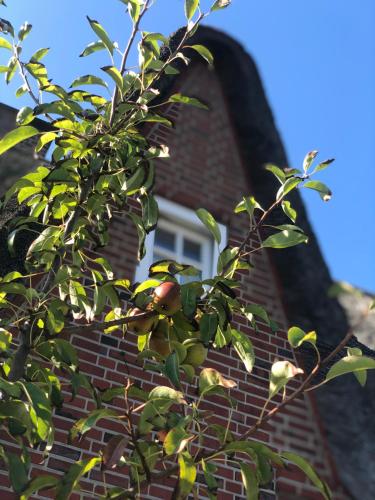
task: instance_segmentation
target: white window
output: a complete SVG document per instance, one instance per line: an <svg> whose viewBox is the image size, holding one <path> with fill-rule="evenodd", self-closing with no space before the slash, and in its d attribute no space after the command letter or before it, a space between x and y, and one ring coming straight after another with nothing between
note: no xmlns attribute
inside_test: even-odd
<svg viewBox="0 0 375 500"><path fill-rule="evenodd" d="M137 267L135 281L147 280L149 268L153 262L165 259L174 260L179 263L191 265L198 269L200 275L196 277L179 276L181 284L194 279L206 279L215 275L218 255L226 245L227 235L226 226L219 224L222 239L219 247L210 234L198 218L194 211L163 198L157 197L159 208L159 217L157 229L146 236L146 255Z"/></svg>

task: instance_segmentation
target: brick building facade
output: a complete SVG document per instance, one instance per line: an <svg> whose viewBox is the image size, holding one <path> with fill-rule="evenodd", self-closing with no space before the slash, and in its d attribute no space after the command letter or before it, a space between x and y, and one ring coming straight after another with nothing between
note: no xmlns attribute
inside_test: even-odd
<svg viewBox="0 0 375 500"><path fill-rule="evenodd" d="M169 227L177 226L185 242L191 238L194 244L207 244L212 257L213 247L198 220L192 219L192 210L203 207L210 211L221 224L228 243L234 245L242 240L247 231L247 217L233 214L233 209L243 195L254 193L267 207L267 201L274 193L272 182L261 168L264 163L271 162L287 165L285 157L254 63L232 39L207 27L198 33L198 40L209 45L217 61L215 71L196 59L180 76L165 84L165 90L197 97L209 105L210 111L173 104L164 109L164 114L175 123L172 129L159 124L149 128L149 141L169 145L170 159L157 161L155 191L159 198L166 236ZM312 250L289 249L285 258L264 250L253 256L254 271L241 274L241 300L246 303L255 303L264 306L280 327L275 333L264 323L256 333L242 318L236 318L238 329L249 336L254 345L257 361L251 375L244 371L241 363L228 346L219 352L210 352L204 366L215 368L238 383L232 394L238 401L231 427L233 433L240 434L255 422L268 395L268 379L270 366L275 359L289 359L296 363L309 364L303 359L295 360L286 338L287 327L293 320L304 327L307 315L299 322L304 313L297 305L298 289L288 286L285 267L313 257L320 267L317 272L324 274L318 289L310 289L317 296L330 279L299 198L295 202L302 213L302 224L310 235ZM314 396L309 392L297 399L274 418L255 438L279 450L291 450L307 458L330 485L337 499L353 498L339 480ZM101 389L123 385L128 374L146 390L166 382L159 375L144 371L137 360L136 337L129 332L123 340L119 332L109 333L91 332L74 335L71 339L79 354L81 370L91 378L94 385ZM67 444L68 433L74 420L95 407L83 390L72 402L67 391L63 409L55 414L56 443L46 461L42 465L42 451L32 450L33 473L65 471L73 460L95 456L114 432L121 432L121 424L102 419L78 446ZM129 218L117 217L112 223L110 244L105 253L119 276L132 279L142 271L137 265L137 237ZM263 490L262 498L285 500L322 498L307 478L296 469L276 470L274 481ZM217 474L220 479L219 500L245 498L238 469L228 462L219 467ZM74 494L71 498L93 499L103 492L102 475L95 469L82 482L82 495ZM143 498L168 498L175 482L172 477L144 492ZM215 412L215 422L226 425L228 411L220 398L213 396L204 408ZM128 471L124 468L106 473L107 484L126 488ZM5 472L0 475L1 498L5 500L16 497L7 491L8 480ZM340 314L339 305L324 303L324 309ZM199 491L199 498L206 498L203 481ZM248 249L259 247L259 240L253 239ZM109 407L121 408L121 402L115 400ZM309 320L317 330L319 325L310 314ZM215 445L214 438L207 437L207 446ZM156 251L150 247L158 242L152 241L148 249L149 255ZM296 382L290 382L290 388L297 387ZM38 498L50 497L40 493Z"/></svg>

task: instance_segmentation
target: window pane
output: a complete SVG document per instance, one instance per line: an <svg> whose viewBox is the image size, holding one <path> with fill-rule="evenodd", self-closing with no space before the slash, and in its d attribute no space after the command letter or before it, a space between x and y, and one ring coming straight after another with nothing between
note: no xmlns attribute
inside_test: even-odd
<svg viewBox="0 0 375 500"><path fill-rule="evenodd" d="M155 245L167 249L171 251L175 251L175 235L171 232L164 229L158 228L157 228L155 232Z"/></svg>
<svg viewBox="0 0 375 500"><path fill-rule="evenodd" d="M162 260L168 260L167 258L156 251L154 251L153 254L153 262L156 262Z"/></svg>
<svg viewBox="0 0 375 500"><path fill-rule="evenodd" d="M201 244L198 243L184 238L183 247L183 255L186 257L193 259L197 261L201 261Z"/></svg>

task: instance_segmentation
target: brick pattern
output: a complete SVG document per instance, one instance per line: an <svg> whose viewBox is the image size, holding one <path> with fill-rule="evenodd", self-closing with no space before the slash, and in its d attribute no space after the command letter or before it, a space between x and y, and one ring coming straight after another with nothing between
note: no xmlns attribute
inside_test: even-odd
<svg viewBox="0 0 375 500"><path fill-rule="evenodd" d="M165 114L175 122L174 130L158 125L149 129L149 140L168 144L171 152L170 160L157 161L156 193L193 209L203 206L228 228L230 244L241 242L247 230L246 216L234 215L233 210L236 203L251 190L246 173L247 166L242 161L220 84L214 72L196 63L175 85L174 91L202 98L210 107L210 112L174 104L165 109ZM253 373L249 376L231 348L225 348L219 352L210 352L205 365L219 370L223 375L236 381L238 385L232 394L239 402L232 416L231 431L240 434L255 422L267 398L269 369L275 359L294 359L294 353L289 349L286 339L287 320L283 308L276 275L267 251L254 254L253 262L256 267L250 274L242 272L240 279L242 285L240 297L243 302L252 301L265 306L281 329L274 334L265 324L259 324L259 331L255 332L243 318L236 318L236 327L249 336L254 344L257 360ZM72 336L72 342L80 353L81 371L89 375L95 385L102 389L123 385L128 374L147 391L157 384L164 384L165 380L155 373L145 372L136 360L135 336L129 333L123 340L117 331L107 335L97 332ZM321 475L327 479L336 493L335 498L342 500L348 497L337 482L310 396L305 395L296 400L256 434L255 438L277 449L290 450L300 453L311 461ZM90 431L79 446L67 445L67 434L74 420L85 411L93 409L93 403L83 391L71 402L67 392L64 410L56 414L56 444L45 463L40 465L42 451L32 451L34 475L48 470L58 474L67 469L71 460L95 455L114 433L122 433L121 423L102 420L96 428ZM137 236L128 219L116 217L111 229L111 243L106 253L119 277L133 277L136 264ZM291 468L276 471L274 481L262 493L262 499L317 499L321 497L302 474ZM231 462L222 462L217 473L220 480L219 500L245 499L238 468ZM73 499L89 499L103 492L102 474L94 469L82 482L84 493L72 495ZM201 407L215 413L212 423L226 424L229 416L222 399L214 396ZM169 498L175 480L167 477L162 483L151 487L142 497L152 499ZM107 485L127 487L128 472L125 468L105 473ZM5 474L0 474L1 499L16 498L6 491L7 481ZM215 448L216 440L208 434L205 443L206 448ZM260 242L254 238L248 249L258 248ZM121 400L116 400L108 407L121 408ZM199 488L199 498L206 498L204 487ZM50 498L46 492L37 498Z"/></svg>

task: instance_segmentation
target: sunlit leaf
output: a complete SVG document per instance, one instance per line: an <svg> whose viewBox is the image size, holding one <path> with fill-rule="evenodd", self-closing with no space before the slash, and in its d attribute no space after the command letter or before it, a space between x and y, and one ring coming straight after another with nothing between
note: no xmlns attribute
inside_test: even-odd
<svg viewBox="0 0 375 500"><path fill-rule="evenodd" d="M196 209L196 213L199 218L213 236L218 244L220 244L221 240L221 233L218 225L215 219L210 212L203 208Z"/></svg>
<svg viewBox="0 0 375 500"><path fill-rule="evenodd" d="M70 86L71 88L80 86L81 85L98 85L102 86L106 88L108 87L107 83L105 82L100 78L93 75L84 75L74 80Z"/></svg>
<svg viewBox="0 0 375 500"><path fill-rule="evenodd" d="M303 344L301 343L308 342L315 345L316 344L317 336L315 331L307 332L309 333L304 332L301 328L297 327L291 327L288 331L288 340L290 344L293 348L299 347L299 346Z"/></svg>
<svg viewBox="0 0 375 500"><path fill-rule="evenodd" d="M98 42L93 42L88 44L79 56L80 57L84 57L89 55L95 52L102 50L106 48L105 44L101 41L96 41Z"/></svg>
<svg viewBox="0 0 375 500"><path fill-rule="evenodd" d="M288 230L284 230L267 237L262 243L262 247L280 249L286 248L297 245L303 243L307 243L308 237L304 234L300 232Z"/></svg>
<svg viewBox="0 0 375 500"><path fill-rule="evenodd" d="M70 440L74 440L78 436L82 436L98 423L98 421L103 418L118 418L119 416L118 412L110 409L105 408L101 408L93 411L86 417L80 419L75 423L70 431Z"/></svg>
<svg viewBox="0 0 375 500"><path fill-rule="evenodd" d="M370 358L365 356L351 355L342 358L331 367L326 376L326 382L336 377L344 375L348 373L352 373L369 369L375 369L375 359Z"/></svg>
<svg viewBox="0 0 375 500"><path fill-rule="evenodd" d="M218 387L223 387L229 389L236 387L237 383L232 380L224 378L222 374L218 371L212 368L204 368L201 372L199 378L199 390L200 396L207 393Z"/></svg>
<svg viewBox="0 0 375 500"><path fill-rule="evenodd" d="M214 59L212 54L211 51L204 46L202 45L192 45L190 47L200 54L202 58L203 58L207 61L209 65L213 65Z"/></svg>
<svg viewBox="0 0 375 500"><path fill-rule="evenodd" d="M30 496L42 490L48 489L57 486L59 479L53 476L43 475L35 477L28 483L27 487L23 490L19 500L29 500Z"/></svg>
<svg viewBox="0 0 375 500"><path fill-rule="evenodd" d="M55 500L66 500L70 495L73 490L77 487L79 482L82 477L98 464L99 464L102 458L94 457L96 458L87 459L77 462L70 466L70 467L59 482L58 486L56 489Z"/></svg>
<svg viewBox="0 0 375 500"><path fill-rule="evenodd" d="M275 396L281 389L285 387L289 380L300 374L305 373L302 369L295 366L289 361L276 361L271 368L269 390L269 397L271 398Z"/></svg>
<svg viewBox="0 0 375 500"><path fill-rule="evenodd" d="M199 0L185 0L185 15L188 21L193 17L199 5Z"/></svg>
<svg viewBox="0 0 375 500"><path fill-rule="evenodd" d="M258 500L259 496L259 489L257 476L255 470L249 465L243 462L240 462L242 481L244 485L246 493L246 500Z"/></svg>
<svg viewBox="0 0 375 500"><path fill-rule="evenodd" d="M178 493L177 498L182 500L188 496L192 489L195 482L196 477L197 473L197 468L192 458L188 452L180 453L178 460L180 470L179 474Z"/></svg>
<svg viewBox="0 0 375 500"><path fill-rule="evenodd" d="M218 10L225 8L229 6L232 0L216 0L212 6L211 9L212 12Z"/></svg>
<svg viewBox="0 0 375 500"><path fill-rule="evenodd" d="M175 102L185 104L204 109L209 109L206 105L196 98L182 95L180 93L176 93L169 97L169 102Z"/></svg>
<svg viewBox="0 0 375 500"><path fill-rule="evenodd" d="M113 43L110 39L106 31L105 30L98 21L91 19L88 15L87 18L89 22L91 27L96 34L101 40L112 56L113 52Z"/></svg>
<svg viewBox="0 0 375 500"><path fill-rule="evenodd" d="M332 193L330 189L323 183L319 181L309 181L304 184L304 188L308 188L314 190L318 192L323 201L328 201L332 198Z"/></svg>
<svg viewBox="0 0 375 500"><path fill-rule="evenodd" d="M10 149L19 143L36 135L40 133L37 129L31 126L22 126L13 130L5 135L0 141L0 155L6 151Z"/></svg>
<svg viewBox="0 0 375 500"><path fill-rule="evenodd" d="M246 335L239 331L231 328L232 344L238 355L244 364L247 371L251 373L254 366L255 360L255 355L254 350L252 344L250 340Z"/></svg>
<svg viewBox="0 0 375 500"><path fill-rule="evenodd" d="M182 452L188 443L192 438L186 431L183 427L177 426L169 431L165 439L163 444L166 454L169 455Z"/></svg>

